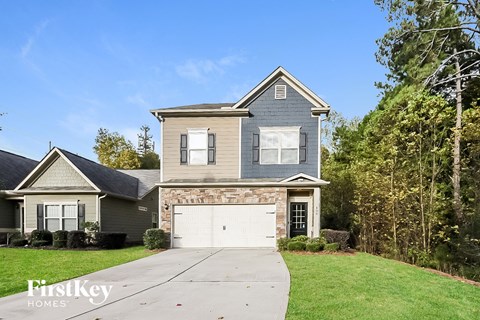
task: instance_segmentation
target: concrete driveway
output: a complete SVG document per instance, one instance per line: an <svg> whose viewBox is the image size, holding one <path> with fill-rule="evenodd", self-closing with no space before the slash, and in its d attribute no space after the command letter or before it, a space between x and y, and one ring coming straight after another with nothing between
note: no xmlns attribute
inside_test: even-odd
<svg viewBox="0 0 480 320"><path fill-rule="evenodd" d="M142 259L80 277L74 280L89 280L85 287L96 285L112 286L106 301L98 305L93 305L85 295L69 297L64 296L48 297L40 297L40 290L35 291L33 297L29 297L26 292L0 299L0 319L173 319L284 319L288 302L289 286L289 272L280 254L273 249L224 249L206 248L204 249L173 249ZM97 304L102 299L100 295L92 301ZM60 283L66 286L68 281Z"/></svg>

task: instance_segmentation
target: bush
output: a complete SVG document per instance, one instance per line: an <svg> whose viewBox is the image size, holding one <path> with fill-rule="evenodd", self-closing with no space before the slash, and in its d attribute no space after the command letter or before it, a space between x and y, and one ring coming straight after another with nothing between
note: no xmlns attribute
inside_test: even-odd
<svg viewBox="0 0 480 320"><path fill-rule="evenodd" d="M295 241L302 242L306 243L309 239L309 237L304 235L298 235L300 236L296 236L292 238L291 237L291 241Z"/></svg>
<svg viewBox="0 0 480 320"><path fill-rule="evenodd" d="M33 242L42 240L47 241L47 245L51 245L52 243L53 238L52 234L53 233L48 230L33 230L31 233L31 240L32 244Z"/></svg>
<svg viewBox="0 0 480 320"><path fill-rule="evenodd" d="M32 247L41 247L49 245L48 241L46 240L35 240L33 241L32 242Z"/></svg>
<svg viewBox="0 0 480 320"><path fill-rule="evenodd" d="M15 239L11 241L11 245L15 247L19 247L24 246L28 244L28 240L24 239Z"/></svg>
<svg viewBox="0 0 480 320"><path fill-rule="evenodd" d="M86 237L86 233L83 231L69 231L67 237L67 247L70 248L81 248L85 247L86 243L85 244Z"/></svg>
<svg viewBox="0 0 480 320"><path fill-rule="evenodd" d="M57 248L63 248L67 246L68 231L64 230L58 230L53 233L53 246Z"/></svg>
<svg viewBox="0 0 480 320"><path fill-rule="evenodd" d="M280 251L284 251L288 250L288 243L292 240L290 239L285 237L277 240L277 244L279 252Z"/></svg>
<svg viewBox="0 0 480 320"><path fill-rule="evenodd" d="M152 229L147 229L143 237L143 241L146 248L150 250L164 248L166 239L165 233L162 229L158 229L154 228Z"/></svg>
<svg viewBox="0 0 480 320"><path fill-rule="evenodd" d="M127 235L126 233L122 233L102 232L98 232L95 236L97 246L104 249L119 249L124 247Z"/></svg>
<svg viewBox="0 0 480 320"><path fill-rule="evenodd" d="M339 250L340 246L338 243L326 243L324 247L325 251L334 252Z"/></svg>
<svg viewBox="0 0 480 320"><path fill-rule="evenodd" d="M350 237L350 233L347 231L343 231L327 229L322 229L319 236L325 239L327 243L338 243L340 248L344 250L348 249L348 241Z"/></svg>
<svg viewBox="0 0 480 320"><path fill-rule="evenodd" d="M291 251L304 251L306 247L306 246L305 242L297 241L290 241L287 246L288 250Z"/></svg>
<svg viewBox="0 0 480 320"><path fill-rule="evenodd" d="M318 252L322 250L323 248L323 244L312 242L310 242L306 244L306 250L310 252Z"/></svg>

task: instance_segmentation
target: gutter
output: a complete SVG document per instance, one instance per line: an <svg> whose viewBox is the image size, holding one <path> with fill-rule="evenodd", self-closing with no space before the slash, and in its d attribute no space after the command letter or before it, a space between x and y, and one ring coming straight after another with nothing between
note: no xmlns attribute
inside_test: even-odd
<svg viewBox="0 0 480 320"><path fill-rule="evenodd" d="M318 182L227 182L173 182L157 183L156 185L162 188L169 188L182 187L187 188L220 187L234 187L238 186L245 187L314 187L325 186L331 183L323 180Z"/></svg>
<svg viewBox="0 0 480 320"><path fill-rule="evenodd" d="M210 109L196 109L170 110L158 109L156 110L152 110L150 111L154 116L159 117L179 117L177 116L186 117L217 117L215 116L222 117L249 117L249 109L218 109L214 110Z"/></svg>

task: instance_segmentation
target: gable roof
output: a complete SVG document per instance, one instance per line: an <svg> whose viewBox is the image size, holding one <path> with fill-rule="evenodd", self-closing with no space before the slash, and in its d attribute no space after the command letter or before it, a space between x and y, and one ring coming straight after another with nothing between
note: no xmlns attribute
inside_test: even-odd
<svg viewBox="0 0 480 320"><path fill-rule="evenodd" d="M17 155L0 149L0 190L13 190L33 169L39 162L19 155Z"/></svg>
<svg viewBox="0 0 480 320"><path fill-rule="evenodd" d="M322 99L293 76L287 71L282 67L280 66L276 69L268 76L249 92L234 105L231 107L234 109L243 108L247 107L253 101L263 92L279 79L283 80L290 86L302 95L306 99L310 102L315 106L316 111L324 111L320 113L327 113L331 110L329 104Z"/></svg>
<svg viewBox="0 0 480 320"><path fill-rule="evenodd" d="M69 164L98 192L103 192L111 195L134 199L138 199L138 188L139 182L137 178L131 176L111 168L106 167L102 165L62 149L54 147L33 170L14 190L18 191L27 189L39 176L43 174L56 159L60 156Z"/></svg>

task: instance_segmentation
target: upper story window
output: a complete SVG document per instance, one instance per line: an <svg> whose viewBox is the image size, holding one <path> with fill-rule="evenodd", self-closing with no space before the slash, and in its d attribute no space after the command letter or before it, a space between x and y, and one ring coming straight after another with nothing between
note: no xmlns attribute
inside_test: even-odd
<svg viewBox="0 0 480 320"><path fill-rule="evenodd" d="M252 164L300 164L307 163L307 132L300 132L300 127L259 127L260 134L253 132L252 151Z"/></svg>
<svg viewBox="0 0 480 320"><path fill-rule="evenodd" d="M208 129L188 129L188 134L181 134L180 139L180 164L197 165L215 164L215 134L211 133L208 133Z"/></svg>
<svg viewBox="0 0 480 320"><path fill-rule="evenodd" d="M260 164L299 164L300 131L300 127L272 127L270 128L260 128Z"/></svg>

